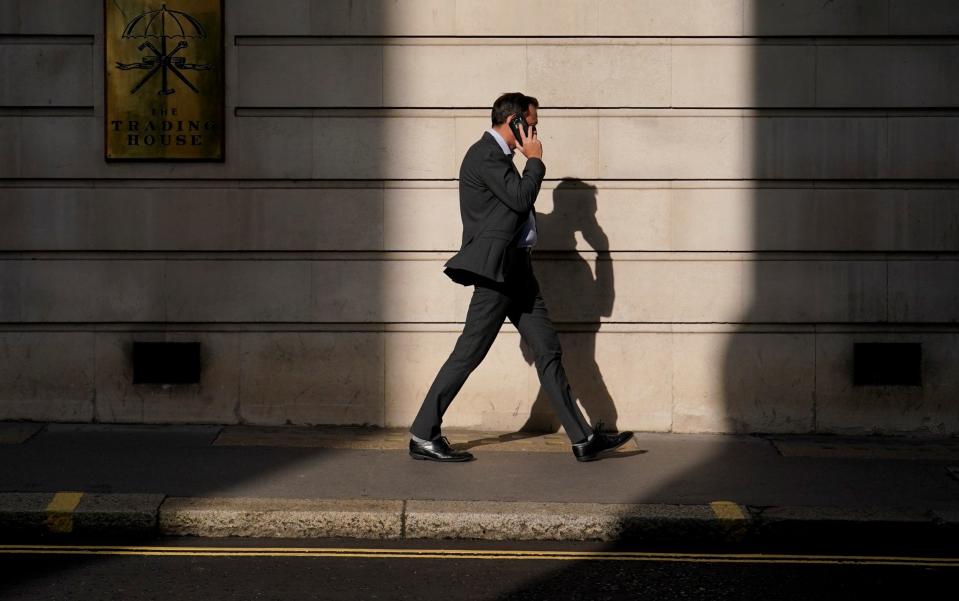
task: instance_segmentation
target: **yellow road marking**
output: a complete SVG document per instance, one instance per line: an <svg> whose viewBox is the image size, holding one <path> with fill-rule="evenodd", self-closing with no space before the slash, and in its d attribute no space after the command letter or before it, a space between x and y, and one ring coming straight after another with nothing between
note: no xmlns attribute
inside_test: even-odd
<svg viewBox="0 0 959 601"><path fill-rule="evenodd" d="M262 547L184 547L97 545L0 545L0 554L56 554L101 555L264 557L332 557L357 558L442 559L541 560L580 561L578 560L720 563L823 564L919 566L926 567L959 567L959 558L937 557L771 554L677 553L594 551L463 550L459 549L380 549L358 548Z"/></svg>
<svg viewBox="0 0 959 601"><path fill-rule="evenodd" d="M53 532L70 533L73 529L73 513L80 501L84 493L72 491L62 491L55 493L45 510L47 514L45 522L49 530Z"/></svg>
<svg viewBox="0 0 959 601"><path fill-rule="evenodd" d="M745 515L737 503L728 501L715 501L710 503L710 506L718 519L723 520L745 520L746 516Z"/></svg>

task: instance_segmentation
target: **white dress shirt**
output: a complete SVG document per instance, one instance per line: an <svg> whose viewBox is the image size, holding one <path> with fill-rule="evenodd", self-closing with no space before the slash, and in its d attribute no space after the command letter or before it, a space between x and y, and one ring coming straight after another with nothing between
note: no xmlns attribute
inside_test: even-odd
<svg viewBox="0 0 959 601"><path fill-rule="evenodd" d="M517 247L533 247L537 241L537 236L536 225L534 215L536 210L531 210L519 239ZM512 156L514 154L509 148L503 137L495 129L491 128L487 130L496 140L505 154Z"/></svg>

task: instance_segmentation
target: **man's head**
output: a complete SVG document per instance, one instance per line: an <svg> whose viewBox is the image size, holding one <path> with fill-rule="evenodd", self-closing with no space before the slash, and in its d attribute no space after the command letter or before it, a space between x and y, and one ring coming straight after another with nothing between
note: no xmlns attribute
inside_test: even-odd
<svg viewBox="0 0 959 601"><path fill-rule="evenodd" d="M497 98L493 105L491 113L492 127L500 133L511 149L515 148L522 141L516 139L508 125L509 121L516 115L522 115L528 125L535 128L538 122L538 100L533 97L517 92L503 94Z"/></svg>

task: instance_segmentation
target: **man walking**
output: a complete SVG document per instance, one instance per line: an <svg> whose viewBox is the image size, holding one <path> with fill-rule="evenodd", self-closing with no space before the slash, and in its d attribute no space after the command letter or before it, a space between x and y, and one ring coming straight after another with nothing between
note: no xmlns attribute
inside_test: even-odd
<svg viewBox="0 0 959 601"><path fill-rule="evenodd" d="M412 458L441 461L466 461L474 458L471 453L452 449L447 438L441 435L442 416L468 377L486 356L506 317L510 320L534 354L538 376L571 441L574 456L581 461L595 460L599 453L619 447L633 437L632 432L609 434L601 432L601 421L592 429L573 398L561 360L562 350L532 269L531 252L537 238L534 205L545 171L542 146L536 134L538 101L521 93L506 93L497 98L492 108L492 126L467 151L459 171L459 197L463 229L461 250L445 264L444 273L456 283L475 286L463 330L448 358L437 374L410 429L409 451ZM512 160L514 147L528 158L522 177ZM509 124L521 114L528 127L518 126L520 139L516 138Z"/></svg>

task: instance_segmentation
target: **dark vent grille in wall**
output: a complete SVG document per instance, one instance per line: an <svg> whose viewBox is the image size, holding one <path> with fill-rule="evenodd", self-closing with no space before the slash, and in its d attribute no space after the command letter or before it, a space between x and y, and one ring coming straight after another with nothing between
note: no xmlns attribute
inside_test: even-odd
<svg viewBox="0 0 959 601"><path fill-rule="evenodd" d="M854 385L882 385L921 386L920 374L921 370L921 343L854 343Z"/></svg>
<svg viewBox="0 0 959 601"><path fill-rule="evenodd" d="M133 384L153 383L158 384L184 384L200 382L200 342L134 342L132 354L133 368Z"/></svg>

